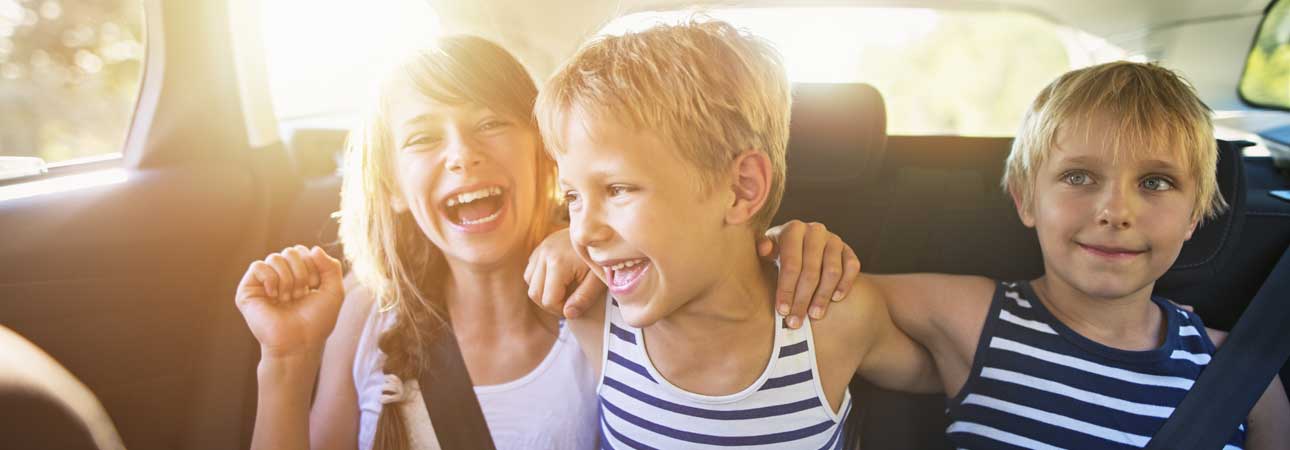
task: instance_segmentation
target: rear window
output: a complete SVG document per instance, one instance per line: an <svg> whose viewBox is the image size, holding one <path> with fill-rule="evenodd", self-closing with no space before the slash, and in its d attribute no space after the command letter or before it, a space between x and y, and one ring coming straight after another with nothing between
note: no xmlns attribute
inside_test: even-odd
<svg viewBox="0 0 1290 450"><path fill-rule="evenodd" d="M1097 37L1021 12L850 7L706 9L698 14L726 21L773 42L784 56L792 82L863 82L877 87L887 102L889 134L901 135L940 135L1013 136L1028 104L1043 87L1065 71L1129 56L1122 50ZM611 22L600 33L617 34L646 28L659 23L677 23L695 16L695 11L633 13Z"/></svg>
<svg viewBox="0 0 1290 450"><path fill-rule="evenodd" d="M118 157L126 135L138 95L144 59L143 14L141 0L0 0L0 179L39 174L50 164Z"/></svg>
<svg viewBox="0 0 1290 450"><path fill-rule="evenodd" d="M347 119L362 108L371 86L393 60L429 42L439 31L438 18L425 0L327 0L273 0L260 3L261 26L267 61L270 91L274 110L280 121L299 124L322 122L339 127L348 127Z"/></svg>

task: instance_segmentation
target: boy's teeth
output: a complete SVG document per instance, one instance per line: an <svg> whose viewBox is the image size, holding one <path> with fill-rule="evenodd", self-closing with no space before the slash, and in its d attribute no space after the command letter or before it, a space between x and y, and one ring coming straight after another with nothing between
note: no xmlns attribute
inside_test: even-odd
<svg viewBox="0 0 1290 450"><path fill-rule="evenodd" d="M501 187L489 187L474 191L462 193L448 199L447 202L447 206L452 207L461 204L465 204L484 198L501 194L502 192Z"/></svg>
<svg viewBox="0 0 1290 450"><path fill-rule="evenodd" d="M615 264L609 268L616 271L636 266L642 262L641 260L629 260L631 261L626 261Z"/></svg>

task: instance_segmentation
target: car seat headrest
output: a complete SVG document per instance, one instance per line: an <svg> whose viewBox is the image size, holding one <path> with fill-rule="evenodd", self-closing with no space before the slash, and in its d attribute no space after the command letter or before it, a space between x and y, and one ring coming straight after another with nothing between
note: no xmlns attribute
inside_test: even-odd
<svg viewBox="0 0 1290 450"><path fill-rule="evenodd" d="M1157 290L1172 290L1205 283L1221 271L1235 251L1245 219L1246 199L1246 182L1242 157L1244 148L1254 144L1244 141L1231 141L1217 140L1219 158L1217 166L1217 181L1222 195L1230 207L1215 219L1203 221L1184 245L1174 265L1161 277L1156 286Z"/></svg>
<svg viewBox="0 0 1290 450"><path fill-rule="evenodd" d="M853 83L832 84L816 83L796 83L793 88L792 116L787 155L788 186L847 184L874 181L886 149L886 113L883 98L875 88L867 84Z"/></svg>

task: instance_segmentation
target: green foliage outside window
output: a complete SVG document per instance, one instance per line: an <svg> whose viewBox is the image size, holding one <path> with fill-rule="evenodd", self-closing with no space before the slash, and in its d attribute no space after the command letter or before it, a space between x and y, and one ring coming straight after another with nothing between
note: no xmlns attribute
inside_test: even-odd
<svg viewBox="0 0 1290 450"><path fill-rule="evenodd" d="M0 0L0 156L33 156L54 162L120 151L137 98L144 55L141 2L137 0Z"/></svg>
<svg viewBox="0 0 1290 450"><path fill-rule="evenodd" d="M1261 26L1255 43L1247 59L1245 70L1239 85L1240 94L1246 100L1257 105L1275 108L1290 108L1290 20L1287 20L1287 14L1290 10L1290 4L1283 1L1277 3L1268 13Z"/></svg>

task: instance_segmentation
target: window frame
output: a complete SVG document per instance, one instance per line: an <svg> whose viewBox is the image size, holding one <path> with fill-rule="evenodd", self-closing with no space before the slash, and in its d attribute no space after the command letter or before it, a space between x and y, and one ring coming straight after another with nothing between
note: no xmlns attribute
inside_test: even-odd
<svg viewBox="0 0 1290 450"><path fill-rule="evenodd" d="M1249 69L1249 65L1248 61L1251 53L1256 49L1265 24L1269 17L1270 13L1282 0L1271 0L1264 9L1262 17L1251 38L1251 43L1245 55L1245 64L1242 65L1241 73L1234 87L1238 99L1246 106L1257 109L1290 112L1290 99L1288 99L1287 105L1265 104L1255 101L1246 97L1241 87Z"/></svg>
<svg viewBox="0 0 1290 450"><path fill-rule="evenodd" d="M45 170L40 173L0 179L0 187L22 184L66 176L126 167L128 159L142 152L143 143L136 133L145 136L150 121L151 111L155 110L157 94L160 89L160 72L164 65L164 48L161 44L161 10L159 0L139 0L142 15L141 26L143 57L135 99L125 130L117 151L51 163L46 162Z"/></svg>

